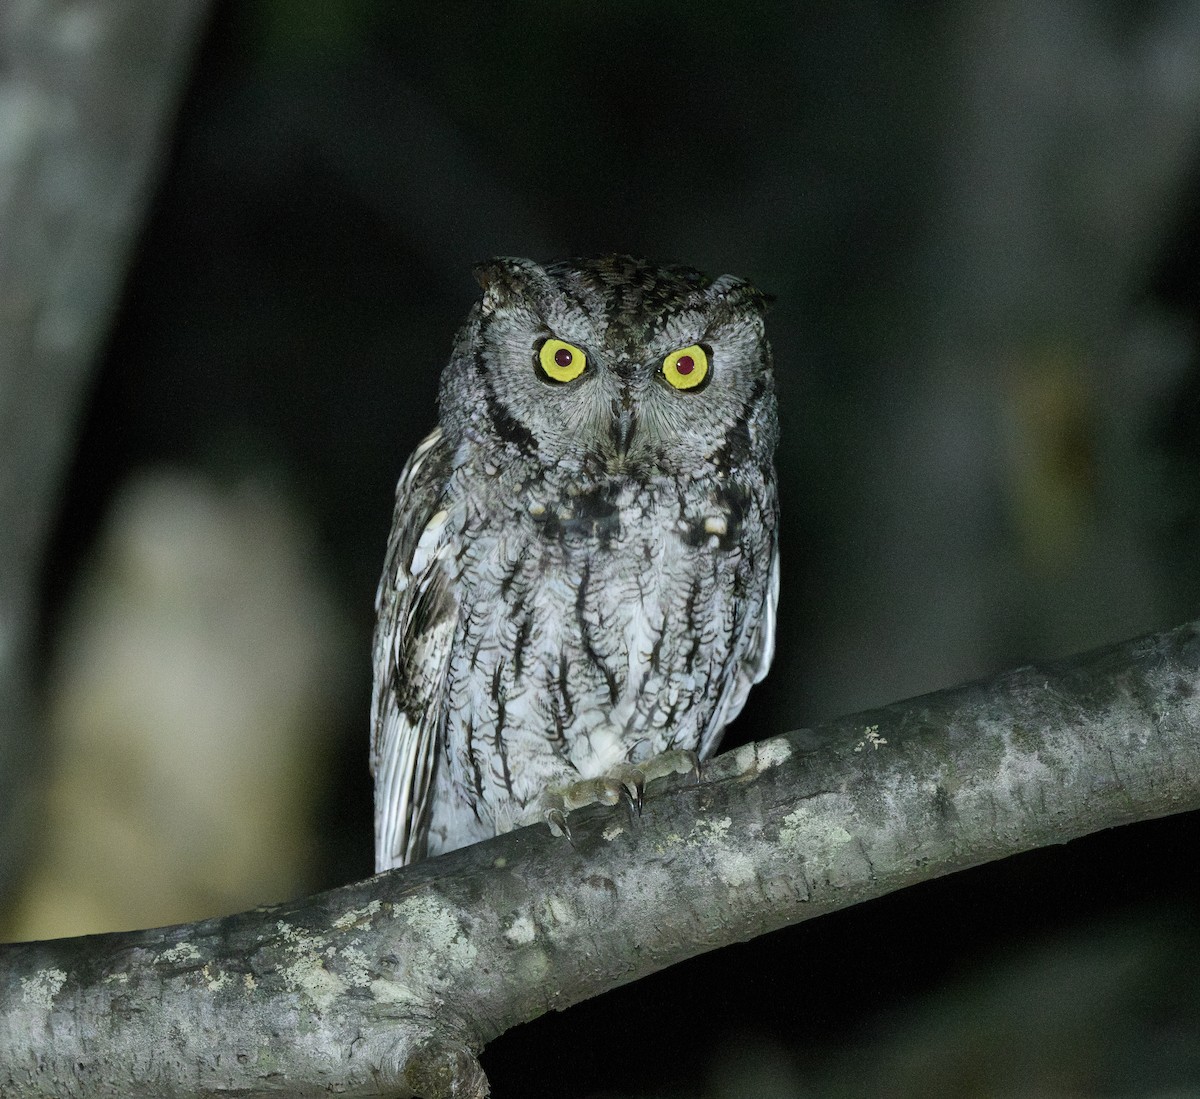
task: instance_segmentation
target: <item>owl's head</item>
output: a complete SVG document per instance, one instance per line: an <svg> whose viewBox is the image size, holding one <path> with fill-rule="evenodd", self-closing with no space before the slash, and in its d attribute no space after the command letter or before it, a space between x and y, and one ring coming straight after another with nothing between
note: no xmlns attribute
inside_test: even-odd
<svg viewBox="0 0 1200 1099"><path fill-rule="evenodd" d="M498 258L479 265L475 273L485 293L460 333L441 387L442 423L461 438L504 449L569 477L592 478L618 474L699 476L751 462L769 462L778 435L770 350L762 326L768 298L744 280L726 275L714 280L688 267L656 266L624 255L539 264L526 259Z"/></svg>

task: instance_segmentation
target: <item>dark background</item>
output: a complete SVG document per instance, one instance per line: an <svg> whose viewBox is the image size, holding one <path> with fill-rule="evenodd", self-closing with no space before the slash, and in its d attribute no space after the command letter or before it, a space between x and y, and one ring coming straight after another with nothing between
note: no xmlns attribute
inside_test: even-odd
<svg viewBox="0 0 1200 1099"><path fill-rule="evenodd" d="M778 299L769 323L780 387L783 586L776 667L727 738L728 745L1194 618L1200 591L1200 365L1198 361L1200 16L1197 4L857 3L814 5L447 3L420 6L333 0L229 0L218 4L198 57L167 168L96 380L46 576L45 693L54 695L60 633L121 486L153 469L186 471L219 488L251 481L278 495L308 534L303 546L338 612L339 682L304 784L314 857L294 881L298 893L370 874L371 796L366 760L372 606L400 465L434 420L437 377L455 330L477 293L469 266L492 254L556 257L616 250L748 277ZM1125 829L950 878L714 954L505 1035L484 1054L496 1095L1132 1094L1200 1088L1197 820L1188 816Z"/></svg>

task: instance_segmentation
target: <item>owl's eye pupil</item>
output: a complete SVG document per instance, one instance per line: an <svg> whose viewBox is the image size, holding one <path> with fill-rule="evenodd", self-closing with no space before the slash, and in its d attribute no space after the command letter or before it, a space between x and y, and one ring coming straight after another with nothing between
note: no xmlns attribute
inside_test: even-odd
<svg viewBox="0 0 1200 1099"><path fill-rule="evenodd" d="M572 351L565 347L561 347L554 352L554 361L560 367L568 367L572 362L574 357Z"/></svg>
<svg viewBox="0 0 1200 1099"><path fill-rule="evenodd" d="M676 371L681 375L689 375L693 370L695 366L694 359L688 355L683 355L676 360L675 367Z"/></svg>

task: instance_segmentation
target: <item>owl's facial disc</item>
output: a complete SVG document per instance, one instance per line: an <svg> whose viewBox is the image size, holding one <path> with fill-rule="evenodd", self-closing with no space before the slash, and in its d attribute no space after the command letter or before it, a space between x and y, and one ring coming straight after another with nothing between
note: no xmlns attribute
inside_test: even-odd
<svg viewBox="0 0 1200 1099"><path fill-rule="evenodd" d="M577 484L580 478L708 477L716 467L747 462L770 370L759 310L750 290L738 280L709 281L667 269L642 272L604 265L559 270L519 262L488 273L484 297L463 340L462 373L472 375L472 385L444 385L443 395L449 415L456 411L467 430L500 439L555 482Z"/></svg>

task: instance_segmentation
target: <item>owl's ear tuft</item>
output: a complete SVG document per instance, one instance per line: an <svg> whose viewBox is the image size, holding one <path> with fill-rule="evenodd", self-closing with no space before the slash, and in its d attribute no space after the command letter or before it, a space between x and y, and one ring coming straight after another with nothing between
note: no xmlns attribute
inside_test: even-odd
<svg viewBox="0 0 1200 1099"><path fill-rule="evenodd" d="M723 275L713 281L706 293L710 300L723 302L731 311L738 309L755 312L764 317L776 300L774 296L761 291L744 279L730 275Z"/></svg>
<svg viewBox="0 0 1200 1099"><path fill-rule="evenodd" d="M497 257L473 265L473 274L484 292L482 304L484 315L494 312L498 307L523 299L534 297L534 285L545 279L545 274L540 266L528 259L512 257Z"/></svg>

